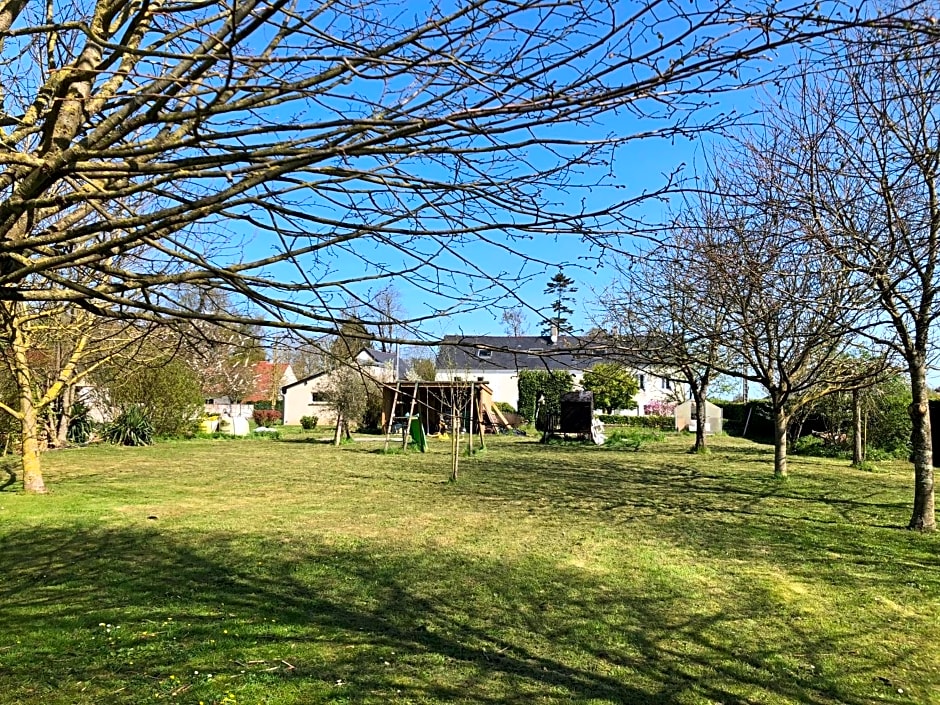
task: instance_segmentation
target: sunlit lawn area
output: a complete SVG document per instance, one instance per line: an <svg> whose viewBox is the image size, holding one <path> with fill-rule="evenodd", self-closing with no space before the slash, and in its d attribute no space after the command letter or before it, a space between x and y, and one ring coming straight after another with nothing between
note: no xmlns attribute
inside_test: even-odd
<svg viewBox="0 0 940 705"><path fill-rule="evenodd" d="M359 443L339 448L293 436L280 440L167 442L143 450L102 447L55 452L44 457L49 496L25 496L11 487L0 494L0 703L556 703L940 703L940 541L905 531L913 483L906 464L884 465L875 473L854 471L844 462L794 458L787 482L773 480L771 448L729 438L716 438L711 456L688 456L689 438L674 437L632 453L577 445L541 445L528 438L495 438L484 453L462 460L460 480L449 484L449 443L433 440L430 453L381 454L381 443Z"/></svg>

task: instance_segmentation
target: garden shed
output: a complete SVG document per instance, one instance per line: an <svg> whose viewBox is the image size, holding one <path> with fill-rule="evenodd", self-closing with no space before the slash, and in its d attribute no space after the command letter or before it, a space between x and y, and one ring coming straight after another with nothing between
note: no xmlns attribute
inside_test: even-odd
<svg viewBox="0 0 940 705"><path fill-rule="evenodd" d="M696 406L694 400L688 400L676 406L674 412L677 432L687 430L694 433L697 427ZM705 421L705 432L709 434L719 433L722 431L723 413L720 407L706 400L705 405L706 416Z"/></svg>
<svg viewBox="0 0 940 705"><path fill-rule="evenodd" d="M562 394L560 398L560 411L559 430L563 433L585 434L590 432L593 420L593 392L580 390Z"/></svg>

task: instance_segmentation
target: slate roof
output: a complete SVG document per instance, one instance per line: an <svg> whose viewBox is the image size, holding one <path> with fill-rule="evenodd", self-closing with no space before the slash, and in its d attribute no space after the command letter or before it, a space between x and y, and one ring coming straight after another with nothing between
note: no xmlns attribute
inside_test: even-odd
<svg viewBox="0 0 940 705"><path fill-rule="evenodd" d="M451 335L443 338L436 361L439 370L453 369L460 370L557 370L579 371L588 369L608 355L609 349L599 341L564 335L560 336L554 344L548 336L463 336Z"/></svg>
<svg viewBox="0 0 940 705"><path fill-rule="evenodd" d="M390 369L394 369L397 355L393 352L385 352L368 348L364 348L357 354L357 358L363 353L367 353L379 368L388 364ZM294 386L306 383L325 374L329 374L330 370L322 370L282 387L282 392ZM399 355L398 364L398 372L396 379L404 379L407 366L404 360Z"/></svg>

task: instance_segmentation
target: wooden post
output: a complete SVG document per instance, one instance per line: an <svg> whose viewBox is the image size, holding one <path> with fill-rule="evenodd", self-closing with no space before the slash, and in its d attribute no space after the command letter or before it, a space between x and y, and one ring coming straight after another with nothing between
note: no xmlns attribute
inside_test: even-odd
<svg viewBox="0 0 940 705"><path fill-rule="evenodd" d="M863 429L861 402L861 394L860 390L856 389L852 391L853 413L853 451L852 464L856 466L860 465L865 459L865 448L862 427Z"/></svg>
<svg viewBox="0 0 940 705"><path fill-rule="evenodd" d="M402 447L403 451L407 447L407 443L410 430L411 421L414 411L418 389L418 382L415 382L415 384L407 417L403 434Z"/></svg>
<svg viewBox="0 0 940 705"><path fill-rule="evenodd" d="M473 452L473 429L475 404L474 397L474 383L472 381L470 387L470 403L468 419L468 455L472 456Z"/></svg>
<svg viewBox="0 0 940 705"><path fill-rule="evenodd" d="M459 449L459 422L457 413L456 404L452 408L452 420L451 424L452 432L452 468L451 481L455 482L458 477Z"/></svg>
<svg viewBox="0 0 940 705"><path fill-rule="evenodd" d="M384 451L388 451L391 430L394 420L400 386L400 382L396 382L396 384L392 402L386 427L386 432L384 446Z"/></svg>

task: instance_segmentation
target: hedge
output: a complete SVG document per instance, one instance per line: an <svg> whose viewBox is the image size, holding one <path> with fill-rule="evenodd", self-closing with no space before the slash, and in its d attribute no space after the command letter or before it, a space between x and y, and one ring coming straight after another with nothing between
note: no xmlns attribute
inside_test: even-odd
<svg viewBox="0 0 940 705"><path fill-rule="evenodd" d="M644 416L608 415L599 415L598 419L606 425L624 426L642 428L649 428L664 431L675 431L675 418L671 416L648 415Z"/></svg>
<svg viewBox="0 0 940 705"><path fill-rule="evenodd" d="M747 427L747 437L753 439L772 439L774 435L774 429L771 405L768 400L754 400L746 402L711 399L713 403L722 408L723 414L723 431L730 435L739 436L744 435L744 428Z"/></svg>
<svg viewBox="0 0 940 705"><path fill-rule="evenodd" d="M527 370L519 372L518 381L518 413L530 420L534 418L536 401L540 393L545 395L545 405L540 411L557 415L560 411L560 395L573 390L573 378L569 373L562 371L551 372L539 370Z"/></svg>

